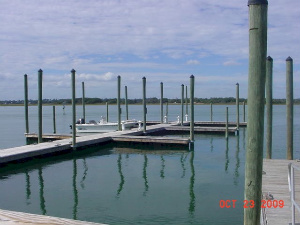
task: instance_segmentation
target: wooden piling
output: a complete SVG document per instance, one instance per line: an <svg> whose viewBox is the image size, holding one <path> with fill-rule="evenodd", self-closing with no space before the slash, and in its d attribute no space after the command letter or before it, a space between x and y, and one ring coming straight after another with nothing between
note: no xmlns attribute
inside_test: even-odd
<svg viewBox="0 0 300 225"><path fill-rule="evenodd" d="M228 113L228 107L226 107L226 123L225 127L226 125L225 138L228 139L228 116L229 118Z"/></svg>
<svg viewBox="0 0 300 225"><path fill-rule="evenodd" d="M272 117L273 111L272 98L273 100L272 94L273 72L273 59L269 56L268 55L266 62L266 115L267 122L266 129L266 157L267 159L271 159L272 157Z"/></svg>
<svg viewBox="0 0 300 225"><path fill-rule="evenodd" d="M253 208L251 207L244 208L244 225L256 225L260 224L261 203L262 174L263 154L264 124L264 114L265 92L266 61L267 43L267 18L268 0L248 0L249 12L249 62L248 85L248 113L247 136L247 144L245 170L245 181L244 200L250 204L250 200L255 203Z"/></svg>
<svg viewBox="0 0 300 225"><path fill-rule="evenodd" d="M213 106L211 102L210 105L210 120L213 121Z"/></svg>
<svg viewBox="0 0 300 225"><path fill-rule="evenodd" d="M108 102L106 102L106 120L108 123L109 119L109 113L108 106Z"/></svg>
<svg viewBox="0 0 300 225"><path fill-rule="evenodd" d="M183 126L184 112L184 84L182 84L181 87L181 126Z"/></svg>
<svg viewBox="0 0 300 225"><path fill-rule="evenodd" d="M160 85L161 98L160 99L160 120L162 124L163 122L163 82L161 82Z"/></svg>
<svg viewBox="0 0 300 225"><path fill-rule="evenodd" d="M191 142L194 142L194 75L191 75L190 78L190 138Z"/></svg>
<svg viewBox="0 0 300 225"><path fill-rule="evenodd" d="M143 132L146 132L146 116L147 112L146 103L146 77L144 77L142 78L143 84Z"/></svg>
<svg viewBox="0 0 300 225"><path fill-rule="evenodd" d="M243 122L246 122L246 115L245 104L245 100L243 103Z"/></svg>
<svg viewBox="0 0 300 225"><path fill-rule="evenodd" d="M85 106L85 86L83 81L82 84L82 103L83 111L83 115L84 123L86 121Z"/></svg>
<svg viewBox="0 0 300 225"><path fill-rule="evenodd" d="M185 90L186 96L185 97L186 111L186 113L184 114L188 115L188 90L186 85Z"/></svg>
<svg viewBox="0 0 300 225"><path fill-rule="evenodd" d="M237 131L237 136L239 133L239 83L236 83L236 115Z"/></svg>
<svg viewBox="0 0 300 225"><path fill-rule="evenodd" d="M53 133L56 134L56 111L55 113L56 109L55 111L55 106L53 106Z"/></svg>
<svg viewBox="0 0 300 225"><path fill-rule="evenodd" d="M29 122L28 105L28 83L27 74L25 74L24 77L24 100L25 116L25 133L29 133Z"/></svg>
<svg viewBox="0 0 300 225"><path fill-rule="evenodd" d="M117 89L118 87L117 94L117 106L118 122L118 130L120 131L122 130L121 121L121 114L120 101L121 85L121 78L120 74L117 78L118 85Z"/></svg>
<svg viewBox="0 0 300 225"><path fill-rule="evenodd" d="M76 72L73 68L71 71L71 79L72 95L72 145L74 151L76 148L76 104L75 85L75 72Z"/></svg>
<svg viewBox="0 0 300 225"><path fill-rule="evenodd" d="M293 59L289 56L286 60L286 98L287 114L286 119L287 117L287 159L292 161L293 157L293 109L293 63Z"/></svg>
<svg viewBox="0 0 300 225"><path fill-rule="evenodd" d="M40 69L38 72L38 143L42 143L42 83L43 71Z"/></svg>
<svg viewBox="0 0 300 225"><path fill-rule="evenodd" d="M127 86L125 86L125 101L126 115L126 120L129 120L128 105L128 97Z"/></svg>

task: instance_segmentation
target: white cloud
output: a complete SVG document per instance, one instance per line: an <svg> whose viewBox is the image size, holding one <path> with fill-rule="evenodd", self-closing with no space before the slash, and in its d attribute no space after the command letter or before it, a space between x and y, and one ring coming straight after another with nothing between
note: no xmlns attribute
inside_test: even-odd
<svg viewBox="0 0 300 225"><path fill-rule="evenodd" d="M201 63L197 60L189 60L185 63L188 65L197 65Z"/></svg>

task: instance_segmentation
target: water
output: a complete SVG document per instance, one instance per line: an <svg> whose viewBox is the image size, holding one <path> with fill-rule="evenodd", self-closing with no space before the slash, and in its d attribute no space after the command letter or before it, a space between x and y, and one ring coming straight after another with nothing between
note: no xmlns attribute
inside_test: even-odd
<svg viewBox="0 0 300 225"><path fill-rule="evenodd" d="M244 172L246 141L246 129L242 128L239 136L230 136L227 143L223 135L196 135L195 147L194 152L182 151L170 149L155 150L122 148L118 146L108 145L57 157L35 160L29 162L0 169L0 208L11 210L111 224L243 224L243 206ZM0 107L4 125L15 136L11 137L5 132L1 135L9 140L2 139L1 148L22 145L25 141L23 134L24 127L23 112L23 107ZM285 158L285 106L274 106L274 131L273 152L274 158ZM57 131L61 133L71 132L68 126L71 120L70 107L66 108L64 116L62 108L57 107ZM102 115L106 115L104 106L87 106L87 120L98 118ZM210 106L195 106L196 120L210 120ZM52 132L52 107L45 106L44 111L44 132ZM37 107L30 107L30 131L37 130ZM148 120L159 120L159 106L148 106ZM225 120L225 106L214 106L214 120ZM141 112L142 106L130 106L130 112L131 118L142 119ZM220 208L219 201L228 199L237 200L235 208ZM181 106L169 106L170 120L175 120ZM300 107L295 105L295 137L299 136L300 121L296 117ZM110 121L116 121L116 107L110 106ZM230 120L235 121L235 106L229 106ZM295 158L300 155L297 149L300 140L295 138ZM79 115L82 108L78 107Z"/></svg>

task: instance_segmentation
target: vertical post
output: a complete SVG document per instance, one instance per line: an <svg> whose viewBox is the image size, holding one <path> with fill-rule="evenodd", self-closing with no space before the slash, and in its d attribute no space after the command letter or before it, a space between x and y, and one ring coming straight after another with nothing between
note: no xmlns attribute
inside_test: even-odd
<svg viewBox="0 0 300 225"><path fill-rule="evenodd" d="M76 148L76 107L75 86L75 72L76 72L73 68L71 71L71 79L72 95L72 146L75 151Z"/></svg>
<svg viewBox="0 0 300 225"><path fill-rule="evenodd" d="M146 103L146 77L144 77L142 78L143 84L143 132L146 132L146 116L147 112Z"/></svg>
<svg viewBox="0 0 300 225"><path fill-rule="evenodd" d="M236 116L237 132L237 136L239 133L239 83L236 83Z"/></svg>
<svg viewBox="0 0 300 225"><path fill-rule="evenodd" d="M106 120L108 123L109 119L109 115L108 106L108 102L106 102Z"/></svg>
<svg viewBox="0 0 300 225"><path fill-rule="evenodd" d="M42 83L43 71L40 69L38 72L38 143L41 143L42 141Z"/></svg>
<svg viewBox="0 0 300 225"><path fill-rule="evenodd" d="M273 71L272 73L273 67L273 59L269 56L268 55L266 62L266 111L267 115L266 116L267 120L267 124L266 129L267 127L266 134L266 157L267 159L271 159L272 157L272 115L273 111L272 100L273 99L272 94L272 89Z"/></svg>
<svg viewBox="0 0 300 225"><path fill-rule="evenodd" d="M249 12L249 61L248 84L248 109L247 144L245 170L245 181L244 200L256 202L253 208L244 208L244 225L255 225L260 224L261 202L263 151L264 127L264 114L265 92L266 61L267 43L267 18L268 0L248 0Z"/></svg>
<svg viewBox="0 0 300 225"><path fill-rule="evenodd" d="M118 87L117 94L117 106L118 122L118 130L120 131L122 130L121 123L121 115L120 100L121 84L121 79L120 74L117 78L118 85L117 89Z"/></svg>
<svg viewBox="0 0 300 225"><path fill-rule="evenodd" d="M185 101L186 105L186 115L188 115L188 91L187 86L185 87L186 95Z"/></svg>
<svg viewBox="0 0 300 225"><path fill-rule="evenodd" d="M291 57L288 57L286 60L286 96L287 116L287 158L288 160L292 160L293 158L293 61Z"/></svg>
<svg viewBox="0 0 300 225"><path fill-rule="evenodd" d="M163 122L163 82L161 82L160 85L161 98L160 99L160 118L162 124Z"/></svg>
<svg viewBox="0 0 300 225"><path fill-rule="evenodd" d="M245 117L246 119L245 112L245 100L243 103L243 122L246 122L246 120Z"/></svg>
<svg viewBox="0 0 300 225"><path fill-rule="evenodd" d="M53 104L53 133L56 134L56 113L55 110L56 112L55 107Z"/></svg>
<svg viewBox="0 0 300 225"><path fill-rule="evenodd" d="M211 123L213 120L213 106L211 102L210 104L210 117Z"/></svg>
<svg viewBox="0 0 300 225"><path fill-rule="evenodd" d="M25 133L29 133L29 122L28 107L28 85L27 74L25 74L24 77L24 100L25 116Z"/></svg>
<svg viewBox="0 0 300 225"><path fill-rule="evenodd" d="M84 124L86 120L85 111L85 89L84 82L82 82L82 100L83 114Z"/></svg>
<svg viewBox="0 0 300 225"><path fill-rule="evenodd" d="M128 97L127 86L125 86L125 100L126 114L126 120L129 120L128 107Z"/></svg>
<svg viewBox="0 0 300 225"><path fill-rule="evenodd" d="M181 126L183 126L184 111L184 86L182 83L181 88Z"/></svg>
<svg viewBox="0 0 300 225"><path fill-rule="evenodd" d="M228 139L228 116L229 118L228 113L228 107L226 107L226 127L225 134L225 138Z"/></svg>
<svg viewBox="0 0 300 225"><path fill-rule="evenodd" d="M191 75L190 78L190 138L191 142L194 142L194 75Z"/></svg>

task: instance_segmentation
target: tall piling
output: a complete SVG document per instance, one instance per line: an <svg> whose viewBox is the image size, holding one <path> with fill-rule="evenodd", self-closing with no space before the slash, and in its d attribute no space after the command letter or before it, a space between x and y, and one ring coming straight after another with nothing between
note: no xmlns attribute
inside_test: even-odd
<svg viewBox="0 0 300 225"><path fill-rule="evenodd" d="M226 123L225 127L226 125L225 134L225 138L228 139L228 116L229 118L228 113L228 107L226 107Z"/></svg>
<svg viewBox="0 0 300 225"><path fill-rule="evenodd" d="M182 84L181 87L181 126L183 126L184 111L184 84Z"/></svg>
<svg viewBox="0 0 300 225"><path fill-rule="evenodd" d="M186 85L185 88L185 95L186 93L185 98L186 110L185 114L188 115L188 90Z"/></svg>
<svg viewBox="0 0 300 225"><path fill-rule="evenodd" d="M212 123L213 119L213 105L214 104L210 103L210 120Z"/></svg>
<svg viewBox="0 0 300 225"><path fill-rule="evenodd" d="M266 115L267 122L266 129L266 157L267 159L271 159L272 157L272 125L273 107L272 102L273 96L272 90L273 76L273 60L269 55L266 60Z"/></svg>
<svg viewBox="0 0 300 225"><path fill-rule="evenodd" d="M56 134L56 113L55 106L53 106L53 133Z"/></svg>
<svg viewBox="0 0 300 225"><path fill-rule="evenodd" d="M108 102L106 102L106 120L108 123L109 119L109 115Z"/></svg>
<svg viewBox="0 0 300 225"><path fill-rule="evenodd" d="M40 69L38 72L38 143L42 143L42 83L43 75L43 71Z"/></svg>
<svg viewBox="0 0 300 225"><path fill-rule="evenodd" d="M76 148L76 104L75 85L75 72L76 72L73 68L71 71L71 79L72 95L72 145L74 151Z"/></svg>
<svg viewBox="0 0 300 225"><path fill-rule="evenodd" d="M190 141L193 142L194 142L194 75L191 75L190 78Z"/></svg>
<svg viewBox="0 0 300 225"><path fill-rule="evenodd" d="M121 78L120 74L117 78L118 85L117 89L118 87L117 94L117 106L118 122L118 130L120 131L122 130L121 121L121 112L120 101L121 85Z"/></svg>
<svg viewBox="0 0 300 225"><path fill-rule="evenodd" d="M240 122L239 117L239 83L236 83L236 120L237 130L237 134L239 134L239 120Z"/></svg>
<svg viewBox="0 0 300 225"><path fill-rule="evenodd" d="M248 202L252 201L255 202L254 207L250 207L244 208L244 225L256 225L260 224L261 203L262 189L262 176L263 154L264 124L265 83L266 71L267 36L267 18L268 0L248 0L249 14L249 61L248 84L248 109L247 140L245 171L245 181L244 200Z"/></svg>
<svg viewBox="0 0 300 225"><path fill-rule="evenodd" d="M83 111L83 115L84 123L86 121L85 106L85 85L83 81L82 84L82 103Z"/></svg>
<svg viewBox="0 0 300 225"><path fill-rule="evenodd" d="M146 121L147 123L146 118L147 111L146 104L146 77L144 77L142 78L143 84L143 132L146 132Z"/></svg>
<svg viewBox="0 0 300 225"><path fill-rule="evenodd" d="M243 122L246 122L246 115L245 104L245 100L243 103Z"/></svg>
<svg viewBox="0 0 300 225"><path fill-rule="evenodd" d="M289 56L286 60L286 98L287 116L286 114L287 122L287 159L292 161L293 157L293 113L294 115L293 108L293 100L294 102L293 95L293 59Z"/></svg>
<svg viewBox="0 0 300 225"><path fill-rule="evenodd" d="M28 105L28 83L27 74L25 74L24 77L24 100L25 116L25 133L29 133L29 122Z"/></svg>
<svg viewBox="0 0 300 225"><path fill-rule="evenodd" d="M161 82L160 85L160 94L161 92L160 96L161 94L160 103L160 120L162 124L163 122L163 82Z"/></svg>
<svg viewBox="0 0 300 225"><path fill-rule="evenodd" d="M126 120L129 120L128 105L128 97L127 86L125 86L125 102L126 116Z"/></svg>

